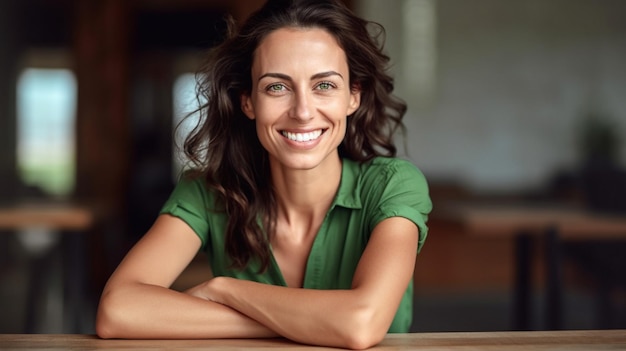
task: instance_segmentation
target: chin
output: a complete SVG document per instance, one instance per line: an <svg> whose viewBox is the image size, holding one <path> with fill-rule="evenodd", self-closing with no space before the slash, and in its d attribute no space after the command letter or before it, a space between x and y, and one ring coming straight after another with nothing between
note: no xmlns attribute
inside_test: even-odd
<svg viewBox="0 0 626 351"><path fill-rule="evenodd" d="M282 167L295 170L311 170L316 168L322 166L324 162L328 161L328 157L325 158L317 156L308 155L306 156L294 157L290 157L282 159L275 159L276 162Z"/></svg>
<svg viewBox="0 0 626 351"><path fill-rule="evenodd" d="M306 160L308 161L299 161L282 163L285 167L296 170L311 170L317 168L320 164L322 162L316 161L310 161Z"/></svg>

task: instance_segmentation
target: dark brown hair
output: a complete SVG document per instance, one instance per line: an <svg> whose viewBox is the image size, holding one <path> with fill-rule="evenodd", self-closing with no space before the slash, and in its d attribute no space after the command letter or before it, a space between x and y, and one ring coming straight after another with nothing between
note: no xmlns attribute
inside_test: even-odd
<svg viewBox="0 0 626 351"><path fill-rule="evenodd" d="M258 140L254 122L246 117L241 110L240 95L251 91L251 68L255 50L263 39L271 32L284 27L322 28L333 35L347 55L351 87L361 90L360 107L348 118L346 135L339 149L339 156L362 162L369 160L376 156L395 156L396 150L392 138L397 129L404 131L401 120L406 110L406 104L392 95L393 80L387 73L389 58L382 51L381 37L384 33L382 26L357 17L342 2L325 0L270 0L237 30L231 20L228 36L224 42L211 51L205 65L198 75L198 93L200 100L206 101L198 110L201 116L199 123L185 141L184 152L197 167L195 175L205 177L208 188L217 194L217 207L226 213L228 220L225 249L234 268L243 268L253 259L258 259L261 269L266 269L270 261L269 241L275 227L276 208L267 153Z"/></svg>

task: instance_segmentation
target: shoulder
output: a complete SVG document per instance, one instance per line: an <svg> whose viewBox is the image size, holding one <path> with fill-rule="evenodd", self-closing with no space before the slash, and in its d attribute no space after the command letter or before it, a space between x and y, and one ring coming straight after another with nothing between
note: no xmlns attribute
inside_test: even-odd
<svg viewBox="0 0 626 351"><path fill-rule="evenodd" d="M179 180L169 198L162 207L160 214L168 214L180 218L190 226L201 239L203 248L208 242L209 228L219 225L224 221L221 214L216 210L215 193L207 188L204 177L198 176L184 175Z"/></svg>
<svg viewBox="0 0 626 351"><path fill-rule="evenodd" d="M427 235L428 229L426 223L428 216L432 209L432 204L426 179L423 173L411 162L403 159L384 157L377 157L359 165L360 171L358 184L360 200L362 204L362 209L366 216L370 231L384 219L392 217L404 217L415 223L419 229L419 244L417 248L421 248Z"/></svg>
<svg viewBox="0 0 626 351"><path fill-rule="evenodd" d="M426 179L424 175L414 164L407 160L389 157L376 157L371 160L360 164L359 169L359 174L360 182L363 186L369 184L373 186L390 185L402 184L407 185L412 184L418 187L426 189L427 185Z"/></svg>
<svg viewBox="0 0 626 351"><path fill-rule="evenodd" d="M169 198L163 207L162 212L171 212L177 208L182 208L185 212L190 212L203 217L207 216L209 212L214 212L216 209L216 196L215 191L208 189L206 182L203 176L189 175L185 174L179 179Z"/></svg>
<svg viewBox="0 0 626 351"><path fill-rule="evenodd" d="M410 161L396 158L384 157L376 157L371 160L360 163L353 161L344 161L348 180L352 182L354 192L364 209L377 210L383 205L387 206L402 204L420 208L425 212L429 212L430 202L428 185L424 174Z"/></svg>
<svg viewBox="0 0 626 351"><path fill-rule="evenodd" d="M357 183L357 188L363 208L369 211L380 211L384 209L390 213L401 207L406 207L417 209L424 214L429 213L432 207L427 181L422 172L411 162L403 159L384 157L378 157L359 165L360 171Z"/></svg>
<svg viewBox="0 0 626 351"><path fill-rule="evenodd" d="M185 200L192 200L206 202L211 194L208 190L206 184L204 177L198 175L184 174L179 180L176 185L172 193L172 197Z"/></svg>

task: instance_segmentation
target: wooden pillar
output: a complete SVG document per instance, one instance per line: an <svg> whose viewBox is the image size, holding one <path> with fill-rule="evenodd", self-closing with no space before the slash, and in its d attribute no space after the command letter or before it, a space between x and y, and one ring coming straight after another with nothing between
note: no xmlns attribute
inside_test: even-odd
<svg viewBox="0 0 626 351"><path fill-rule="evenodd" d="M251 14L262 6L267 1L263 0L237 0L239 1L229 2L229 6L228 10L235 20L240 23L246 19Z"/></svg>
<svg viewBox="0 0 626 351"><path fill-rule="evenodd" d="M17 66L16 59L19 50L16 30L17 24L17 0L0 1L0 78L0 122L0 201L11 199L16 195L15 190L18 184L16 164L17 163L16 150L16 100Z"/></svg>
<svg viewBox="0 0 626 351"><path fill-rule="evenodd" d="M128 178L129 150L128 94L129 90L129 6L127 0L93 0L87 1L77 0L75 4L76 17L75 30L75 51L78 86L77 131L77 176L76 197L82 200L93 201L114 214L123 213L125 184Z"/></svg>

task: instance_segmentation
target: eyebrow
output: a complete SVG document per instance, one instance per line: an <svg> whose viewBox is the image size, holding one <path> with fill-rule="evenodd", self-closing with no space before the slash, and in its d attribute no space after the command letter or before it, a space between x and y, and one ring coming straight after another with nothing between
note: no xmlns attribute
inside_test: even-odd
<svg viewBox="0 0 626 351"><path fill-rule="evenodd" d="M317 73L311 76L311 80L330 77L335 75L341 77L339 78L344 79L344 77L339 73L335 71L325 71L327 72L323 72ZM262 80L263 78L270 77L286 80L291 81L293 80L290 76L285 74L279 73L268 73L261 75L258 79L258 81Z"/></svg>

